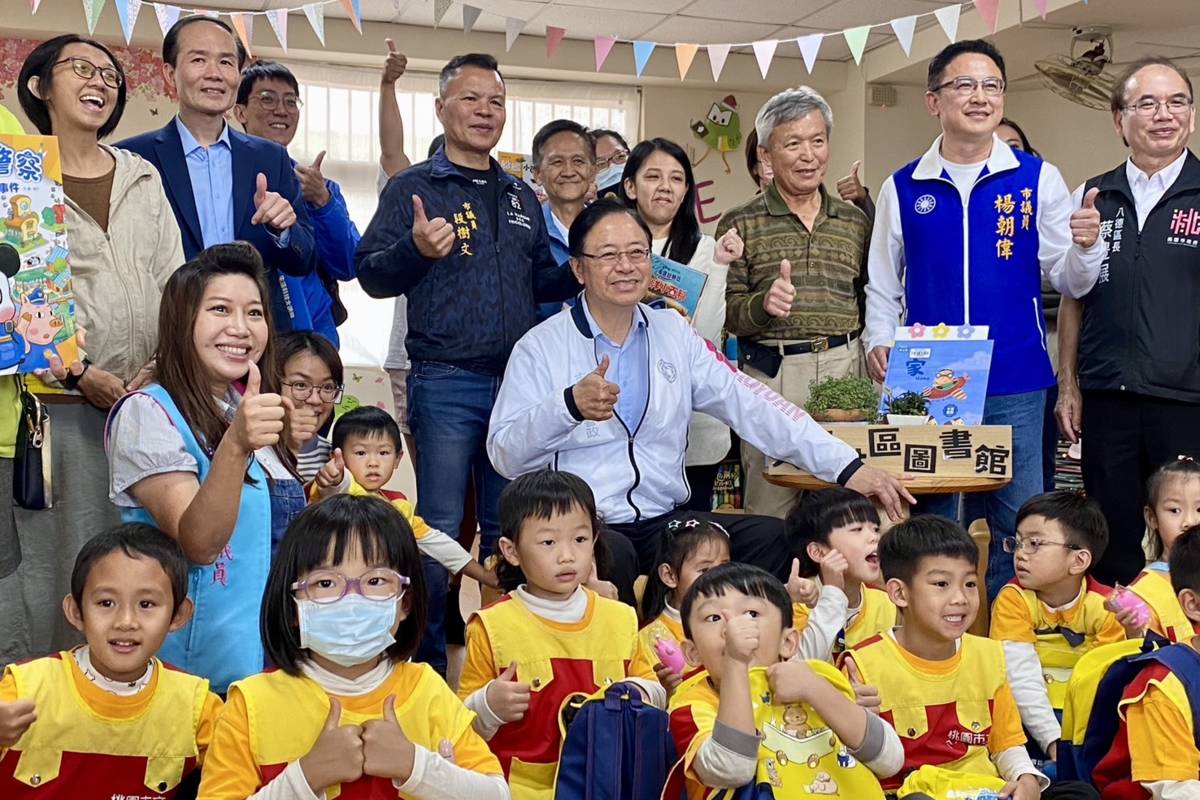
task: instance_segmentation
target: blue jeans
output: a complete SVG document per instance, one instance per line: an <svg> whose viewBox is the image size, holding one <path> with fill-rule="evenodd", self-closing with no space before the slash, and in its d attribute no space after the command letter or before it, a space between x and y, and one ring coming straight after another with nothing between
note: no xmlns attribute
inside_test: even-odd
<svg viewBox="0 0 1200 800"><path fill-rule="evenodd" d="M1014 535L1017 511L1026 500L1043 492L1043 426L1047 390L987 397L983 419L983 425L1007 425L1012 427L1012 481L996 492L965 495L963 518L968 524L976 519L986 518L991 536L986 580L989 599L994 599L1002 587L1015 576L1013 557L1003 552L1003 539ZM958 520L960 495L942 495L925 498L918 509L923 512L937 514Z"/></svg>
<svg viewBox="0 0 1200 800"><path fill-rule="evenodd" d="M407 383L409 424L414 440L418 514L432 527L456 538L461 525L468 480L474 485L477 517L481 529L480 558L491 555L499 538L498 496L508 482L495 471L485 450L488 424L501 379L442 362L413 361ZM445 568L425 558L429 612L422 644L415 658L444 673L446 665L444 620L448 582Z"/></svg>
<svg viewBox="0 0 1200 800"><path fill-rule="evenodd" d="M271 551L272 561L291 521L306 507L307 501L303 487L298 480L290 479L284 480L269 480L271 510Z"/></svg>

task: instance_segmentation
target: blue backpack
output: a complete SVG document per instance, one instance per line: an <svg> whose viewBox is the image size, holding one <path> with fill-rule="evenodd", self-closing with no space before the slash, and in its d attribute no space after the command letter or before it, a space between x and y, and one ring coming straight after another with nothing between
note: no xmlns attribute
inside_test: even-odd
<svg viewBox="0 0 1200 800"><path fill-rule="evenodd" d="M637 686L626 683L616 683L606 688L601 697L578 694L568 698L563 706L562 723L565 730L554 795L555 800L659 800L670 769L677 759L676 747L669 732L668 717L664 711L644 703Z"/></svg>

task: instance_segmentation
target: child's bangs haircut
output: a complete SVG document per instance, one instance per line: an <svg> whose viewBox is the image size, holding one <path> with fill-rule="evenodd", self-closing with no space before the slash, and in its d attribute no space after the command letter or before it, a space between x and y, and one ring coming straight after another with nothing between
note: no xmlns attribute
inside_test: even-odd
<svg viewBox="0 0 1200 800"><path fill-rule="evenodd" d="M1107 547L1109 537L1107 523L1098 503L1081 492L1060 490L1046 493L1032 497L1021 506L1017 514L1015 526L1019 527L1022 521L1031 516L1042 516L1048 521L1058 522L1066 534L1066 543L1090 551L1094 563L1100 559Z"/></svg>
<svg viewBox="0 0 1200 800"><path fill-rule="evenodd" d="M909 584L918 571L921 559L940 556L968 561L973 568L978 568L979 554L976 544L962 527L949 519L935 515L926 514L914 517L898 524L882 536L879 543L878 556L884 581L897 579Z"/></svg>
<svg viewBox="0 0 1200 800"><path fill-rule="evenodd" d="M530 519L549 520L555 516L569 513L576 509L582 509L590 521L594 542L594 560L599 574L606 573L609 562L609 552L601 534L603 528L597 517L594 495L585 481L573 473L548 469L543 469L520 476L509 483L501 493L498 501L501 536L517 544L523 524ZM502 555L497 544L496 555L496 575L504 591L511 591L526 581L520 568L509 563Z"/></svg>
<svg viewBox="0 0 1200 800"><path fill-rule="evenodd" d="M71 595L82 612L83 607L82 596L90 573L97 562L112 553L119 551L131 558L146 558L156 561L165 572L171 585L173 604L172 613L176 612L187 596L188 572L188 562L178 542L157 528L144 523L125 523L109 529L95 536L83 545L76 558L71 577Z"/></svg>
<svg viewBox="0 0 1200 800"><path fill-rule="evenodd" d="M1175 542L1168 562L1172 588L1176 595L1185 589L1189 589L1200 595L1200 526L1193 526L1183 532Z"/></svg>
<svg viewBox="0 0 1200 800"><path fill-rule="evenodd" d="M398 424L385 410L372 406L360 406L338 417L332 431L331 444L334 449L344 448L347 440L353 438L385 438L391 441L397 452L403 452L402 438Z"/></svg>
<svg viewBox="0 0 1200 800"><path fill-rule="evenodd" d="M812 559L807 550L809 544L814 543L829 546L831 533L838 528L860 523L871 523L879 526L881 522L878 511L867 497L851 489L837 487L811 493L806 497L799 497L785 519L784 529L792 555L800 561L800 574L805 577L813 577L819 574L819 564Z"/></svg>
<svg viewBox="0 0 1200 800"><path fill-rule="evenodd" d="M1152 510L1161 499L1164 488L1170 480L1186 480L1192 478L1200 478L1200 463L1191 455L1181 455L1175 459L1164 464L1160 467L1147 479L1146 490L1147 504Z"/></svg>
<svg viewBox="0 0 1200 800"><path fill-rule="evenodd" d="M792 603L782 583L774 576L762 569L751 565L734 562L729 562L713 568L699 577L685 595L680 612L685 637L691 639L690 615L694 607L702 598L721 597L731 589L747 596L756 597L766 600L780 611L783 630L790 628L794 623Z"/></svg>
<svg viewBox="0 0 1200 800"><path fill-rule="evenodd" d="M291 522L280 544L267 581L261 609L260 629L268 660L289 674L298 676L305 652L300 643L297 604L292 586L303 575L327 563L339 565L353 546L368 565L393 569L410 579L403 600L408 610L406 619L398 627L395 643L385 651L393 662L406 660L416 652L426 621L426 593L421 559L411 527L401 514L388 503L378 497L338 494L309 506Z"/></svg>
<svg viewBox="0 0 1200 800"><path fill-rule="evenodd" d="M652 620L665 610L667 598L672 590L663 582L659 574L659 566L667 564L678 579L684 563L690 554L704 547L724 545L727 550L731 544L729 534L722 526L697 514L689 514L671 521L663 528L659 540L653 567L648 576L642 599L642 618L646 621Z"/></svg>

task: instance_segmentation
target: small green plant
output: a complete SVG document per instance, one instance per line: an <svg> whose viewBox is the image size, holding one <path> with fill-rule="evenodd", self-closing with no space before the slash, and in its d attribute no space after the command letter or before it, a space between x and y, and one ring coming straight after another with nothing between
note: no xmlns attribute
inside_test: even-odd
<svg viewBox="0 0 1200 800"><path fill-rule="evenodd" d="M920 394L909 391L892 398L888 406L888 414L923 416L928 415L928 400Z"/></svg>
<svg viewBox="0 0 1200 800"><path fill-rule="evenodd" d="M862 412L869 423L877 419L878 398L873 385L868 379L859 377L845 377L843 378L829 378L811 383L809 398L805 406L806 410L815 415L837 410Z"/></svg>

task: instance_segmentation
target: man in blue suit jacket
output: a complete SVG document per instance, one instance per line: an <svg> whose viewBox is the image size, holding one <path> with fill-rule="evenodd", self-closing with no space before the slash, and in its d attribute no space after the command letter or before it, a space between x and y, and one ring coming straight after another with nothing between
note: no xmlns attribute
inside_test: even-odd
<svg viewBox="0 0 1200 800"><path fill-rule="evenodd" d="M178 115L163 128L121 141L117 146L138 153L158 169L182 234L185 256L190 259L205 247L241 239L254 245L267 265L275 330L309 329L312 323L298 317L283 274L299 276L313 272L318 258L311 226L289 156L279 144L241 133L226 125L225 114L233 107L245 53L232 30L221 20L204 16L180 18L163 39L164 77L179 99Z"/></svg>

